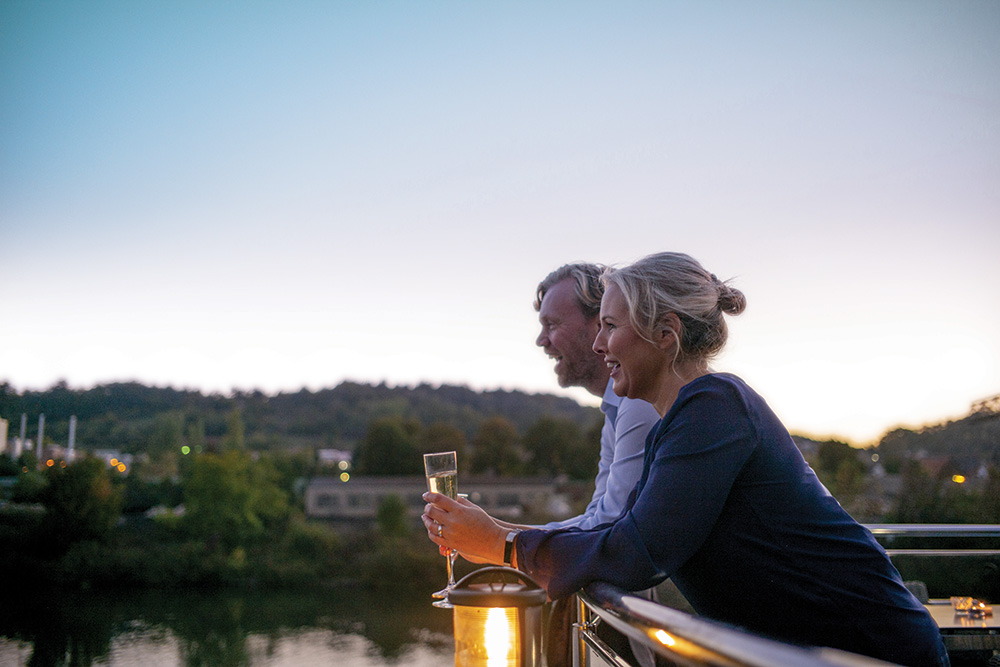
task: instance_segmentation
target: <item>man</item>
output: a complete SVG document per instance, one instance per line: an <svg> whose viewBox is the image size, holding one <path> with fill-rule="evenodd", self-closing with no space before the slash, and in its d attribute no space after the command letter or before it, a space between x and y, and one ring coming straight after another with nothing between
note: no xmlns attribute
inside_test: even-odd
<svg viewBox="0 0 1000 667"><path fill-rule="evenodd" d="M593 497L582 515L540 526L549 529L569 527L587 529L617 519L642 472L646 436L660 417L651 404L644 401L619 397L613 392L609 369L602 356L595 353L592 347L600 326L599 314L603 288L600 277L604 267L592 264L568 264L552 272L538 285L534 306L539 315L541 331L535 343L557 362L554 369L561 387L579 386L602 398L601 409L605 416L601 437L600 461ZM551 611L546 653L548 666L555 667L570 664L570 626L574 612L568 598L556 602ZM604 630L601 637L623 656L630 651L642 666L654 665L654 655L644 646L630 642L614 631ZM654 594L651 590L640 593L648 598Z"/></svg>
<svg viewBox="0 0 1000 667"><path fill-rule="evenodd" d="M639 479L643 465L645 440L648 433L659 418L654 408L646 402L616 396L612 390L609 370L602 356L593 352L592 345L600 327L599 313L603 287L600 277L604 267L593 264L567 264L552 272L538 285L534 306L539 315L541 331L535 343L557 362L554 369L561 387L579 386L602 398L601 409L605 416L601 437L600 459L594 494L583 514L561 521L545 524L544 528L577 527L587 529L616 519L625 505L628 495Z"/></svg>

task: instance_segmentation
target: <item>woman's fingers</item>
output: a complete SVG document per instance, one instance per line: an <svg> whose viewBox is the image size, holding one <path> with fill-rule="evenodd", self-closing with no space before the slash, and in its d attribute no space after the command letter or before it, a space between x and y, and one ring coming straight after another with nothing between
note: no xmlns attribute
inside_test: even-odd
<svg viewBox="0 0 1000 667"><path fill-rule="evenodd" d="M438 527L442 524L440 524L426 514L423 514L421 518L428 533L429 539L440 547L442 547L443 541L442 537L438 533Z"/></svg>
<svg viewBox="0 0 1000 667"><path fill-rule="evenodd" d="M445 511L453 510L459 504L456 500L442 494L431 492L425 492L422 497L426 502L435 505Z"/></svg>

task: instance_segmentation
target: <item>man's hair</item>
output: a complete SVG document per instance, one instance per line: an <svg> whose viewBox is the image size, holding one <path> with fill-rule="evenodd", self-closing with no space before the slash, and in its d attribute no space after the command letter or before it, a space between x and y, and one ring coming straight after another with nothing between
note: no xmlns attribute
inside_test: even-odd
<svg viewBox="0 0 1000 667"><path fill-rule="evenodd" d="M601 277L605 270L605 266L589 263L575 263L565 265L553 271L540 282L536 291L536 296L533 304L536 311L540 311L542 301L547 291L563 280L572 279L574 283L576 300L583 314L588 318L595 318L599 316L601 300L604 290L604 286Z"/></svg>

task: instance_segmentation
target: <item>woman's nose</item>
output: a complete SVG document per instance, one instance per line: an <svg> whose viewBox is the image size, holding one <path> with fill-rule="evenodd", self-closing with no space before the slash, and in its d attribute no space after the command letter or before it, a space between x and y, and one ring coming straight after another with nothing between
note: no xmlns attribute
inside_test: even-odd
<svg viewBox="0 0 1000 667"><path fill-rule="evenodd" d="M605 347L603 339L603 333L599 333L596 337L592 346L593 351L598 354L603 356L605 352Z"/></svg>

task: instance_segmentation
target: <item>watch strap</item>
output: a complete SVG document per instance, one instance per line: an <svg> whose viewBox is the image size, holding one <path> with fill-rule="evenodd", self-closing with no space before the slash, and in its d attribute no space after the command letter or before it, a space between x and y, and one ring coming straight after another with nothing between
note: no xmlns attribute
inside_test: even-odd
<svg viewBox="0 0 1000 667"><path fill-rule="evenodd" d="M515 537L522 531L519 529L511 529L506 535L504 548L503 563L506 566L511 566Z"/></svg>

